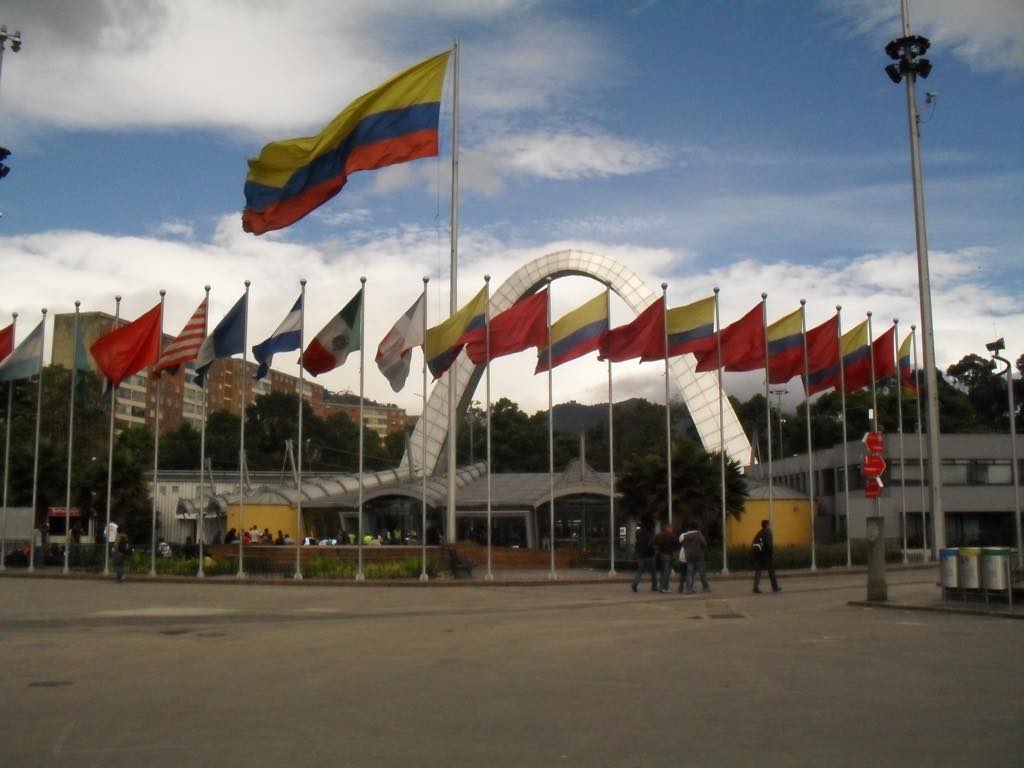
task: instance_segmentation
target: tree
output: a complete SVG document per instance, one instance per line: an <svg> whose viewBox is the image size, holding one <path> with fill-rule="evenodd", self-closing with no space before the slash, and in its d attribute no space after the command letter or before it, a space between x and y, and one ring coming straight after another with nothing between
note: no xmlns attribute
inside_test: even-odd
<svg viewBox="0 0 1024 768"><path fill-rule="evenodd" d="M709 453L695 443L687 441L674 441L672 451L672 482L673 520L678 524L688 524L692 521L708 534L709 540L722 540L720 456L717 452ZM667 482L664 453L645 452L626 459L618 478L617 489L622 495L622 510L636 516L651 513L661 520L667 519ZM737 518L742 514L747 491L739 462L730 459L726 463L726 513Z"/></svg>

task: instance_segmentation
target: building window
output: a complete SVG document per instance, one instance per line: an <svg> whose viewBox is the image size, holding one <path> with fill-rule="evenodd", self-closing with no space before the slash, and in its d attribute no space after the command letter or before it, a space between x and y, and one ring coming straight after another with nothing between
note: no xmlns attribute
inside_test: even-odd
<svg viewBox="0 0 1024 768"><path fill-rule="evenodd" d="M943 484L954 485L967 485L968 483L970 466L968 462L962 461L943 461L942 466L942 480Z"/></svg>
<svg viewBox="0 0 1024 768"><path fill-rule="evenodd" d="M1011 463L1007 461L979 461L975 463L973 483L981 485L1008 485L1012 483L1012 471Z"/></svg>

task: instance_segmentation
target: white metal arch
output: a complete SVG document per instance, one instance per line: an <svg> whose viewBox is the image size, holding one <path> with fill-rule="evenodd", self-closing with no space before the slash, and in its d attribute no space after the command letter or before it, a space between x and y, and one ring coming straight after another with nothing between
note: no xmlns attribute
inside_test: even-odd
<svg viewBox="0 0 1024 768"><path fill-rule="evenodd" d="M491 294L490 311L492 316L507 309L524 296L536 291L550 278L574 275L590 277L611 287L627 304L634 313L639 313L662 295L651 288L629 268L605 256L578 250L564 250L541 256L521 267ZM695 373L693 356L688 354L671 358L669 365L706 451L718 450L723 435L725 452L743 465L748 464L751 456L750 444L728 400L724 400L724 434L720 435L717 373ZM411 454L413 467L419 472L424 440L426 440L426 464L430 474L446 474L445 447L448 429L448 389L452 376L446 375L435 383L425 406L424 413L413 433L402 465L408 467ZM454 373L458 416L464 415L485 367L474 365L465 354L461 354L449 371Z"/></svg>

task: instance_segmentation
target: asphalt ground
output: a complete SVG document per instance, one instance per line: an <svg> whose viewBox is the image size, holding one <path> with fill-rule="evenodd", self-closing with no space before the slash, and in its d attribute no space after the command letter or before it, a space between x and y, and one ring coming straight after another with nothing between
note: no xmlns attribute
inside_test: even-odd
<svg viewBox="0 0 1024 768"><path fill-rule="evenodd" d="M437 766L1021 766L1024 758L1024 623L1009 618L849 605L866 597L866 575L856 573L782 579L783 592L752 595L749 579L713 579L711 594L632 593L622 581L548 585L419 589L176 582L0 577L0 766ZM936 568L890 572L888 597L894 606L937 606Z"/></svg>

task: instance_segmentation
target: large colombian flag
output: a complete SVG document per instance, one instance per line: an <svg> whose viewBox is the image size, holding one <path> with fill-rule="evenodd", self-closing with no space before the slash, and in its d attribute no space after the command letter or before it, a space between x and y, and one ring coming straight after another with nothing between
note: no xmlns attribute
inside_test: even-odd
<svg viewBox="0 0 1024 768"><path fill-rule="evenodd" d="M324 130L314 136L276 141L266 145L257 158L249 159L249 171L244 188L246 203L242 218L244 230L257 235L291 225L337 194L343 187L351 173L438 155L438 129L441 92L450 51L446 51L401 73L374 90L358 98L337 115Z"/></svg>
<svg viewBox="0 0 1024 768"><path fill-rule="evenodd" d="M464 336L485 325L488 296L485 286L470 301L444 322L427 330L424 349L428 367L435 379L440 378L456 359L466 342Z"/></svg>
<svg viewBox="0 0 1024 768"><path fill-rule="evenodd" d="M550 330L550 347L544 346L538 349L538 360L535 370L535 374L548 370L549 347L552 368L580 357L592 351L597 350L602 337L609 330L608 301L606 292L602 292L553 323Z"/></svg>

